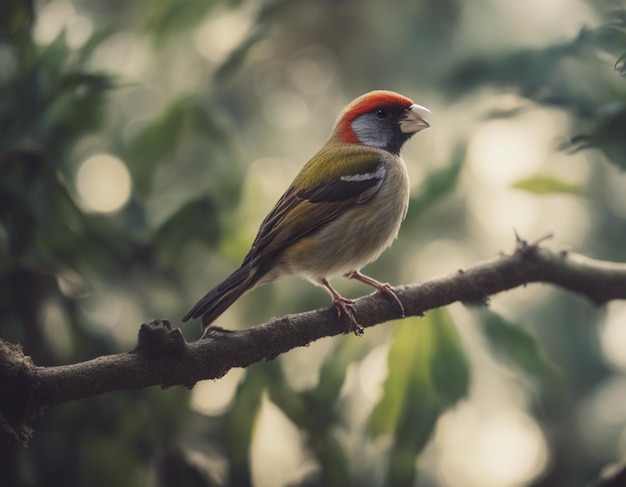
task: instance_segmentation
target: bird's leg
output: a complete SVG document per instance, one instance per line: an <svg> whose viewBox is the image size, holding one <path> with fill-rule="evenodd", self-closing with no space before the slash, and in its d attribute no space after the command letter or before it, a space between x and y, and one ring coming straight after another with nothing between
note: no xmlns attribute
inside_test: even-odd
<svg viewBox="0 0 626 487"><path fill-rule="evenodd" d="M392 288L389 283L382 283L372 278L365 275L358 271L352 271L344 275L346 278L353 279L357 280L363 283L371 286L375 288L380 292L385 294L395 302L398 306L401 312L401 316L404 318L406 316L404 306L395 292Z"/></svg>
<svg viewBox="0 0 626 487"><path fill-rule="evenodd" d="M212 325L212 320L209 316L209 314L202 315L202 334L201 339L205 339L212 333L218 332L229 333L233 333L233 330L229 330L216 325ZM209 317L210 321L207 322L207 319L204 317Z"/></svg>
<svg viewBox="0 0 626 487"><path fill-rule="evenodd" d="M364 330L357 320L353 305L354 301L342 296L332 287L327 279L321 279L320 282L324 288L330 295L332 299L332 303L340 317L343 316L347 322L348 326L346 333L352 332L357 336L361 336L364 334Z"/></svg>
<svg viewBox="0 0 626 487"><path fill-rule="evenodd" d="M209 335L213 334L214 333L226 333L224 334L234 333L234 330L226 329L220 326L214 325L208 325L207 327L203 329L203 333L202 334L201 339L205 339L209 337Z"/></svg>

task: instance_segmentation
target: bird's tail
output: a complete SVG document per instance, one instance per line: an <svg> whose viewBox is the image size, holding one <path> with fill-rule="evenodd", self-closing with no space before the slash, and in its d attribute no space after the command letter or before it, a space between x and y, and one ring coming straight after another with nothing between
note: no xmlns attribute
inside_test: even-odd
<svg viewBox="0 0 626 487"><path fill-rule="evenodd" d="M207 293L182 319L183 322L202 316L202 321L203 331L239 298L246 292L254 287L258 281L260 276L248 266L244 265L234 272L225 280Z"/></svg>

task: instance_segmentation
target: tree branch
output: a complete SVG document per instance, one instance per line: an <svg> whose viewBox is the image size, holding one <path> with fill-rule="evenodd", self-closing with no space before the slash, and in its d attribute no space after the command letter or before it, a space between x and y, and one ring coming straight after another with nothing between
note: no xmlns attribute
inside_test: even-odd
<svg viewBox="0 0 626 487"><path fill-rule="evenodd" d="M296 347L304 346L321 338L345 333L346 325L332 307L278 318L258 326L238 331L214 331L207 339L186 343L179 329L171 327L168 321L155 321L141 326L138 347L132 352L100 357L83 363L53 367L37 367L16 347L0 340L0 444L27 442L31 434L30 423L47 406L126 389L138 389L156 385L166 386L181 385L191 388L199 380L220 378L233 367L246 367L263 360L269 360ZM437 279L397 289L397 294L403 303L407 316L421 316L424 312L456 302L483 303L492 295L523 285L537 282L550 283L585 296L598 306L614 299L626 299L626 264L594 260L575 254L554 251L519 240L514 252ZM400 318L398 307L381 294L372 294L358 300L354 305L360 324L367 327Z"/></svg>

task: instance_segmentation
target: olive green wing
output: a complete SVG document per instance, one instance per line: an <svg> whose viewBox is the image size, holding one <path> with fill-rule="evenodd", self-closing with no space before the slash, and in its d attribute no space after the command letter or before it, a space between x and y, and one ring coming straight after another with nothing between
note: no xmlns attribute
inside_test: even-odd
<svg viewBox="0 0 626 487"><path fill-rule="evenodd" d="M341 147L321 150L304 168L262 223L251 249L243 264L255 267L264 262L268 262L275 256L295 242L334 220L348 209L367 201L377 193L383 182L386 172L386 167L383 154L379 150L360 146Z"/></svg>

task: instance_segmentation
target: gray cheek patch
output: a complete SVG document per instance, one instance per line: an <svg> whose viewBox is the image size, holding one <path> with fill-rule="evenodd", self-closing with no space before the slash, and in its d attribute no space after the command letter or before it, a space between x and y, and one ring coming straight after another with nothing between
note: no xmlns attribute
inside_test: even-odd
<svg viewBox="0 0 626 487"><path fill-rule="evenodd" d="M385 125L381 124L375 119L373 115L368 113L355 118L351 123L351 125L353 132L363 145L379 148L385 148L390 141L391 135Z"/></svg>

